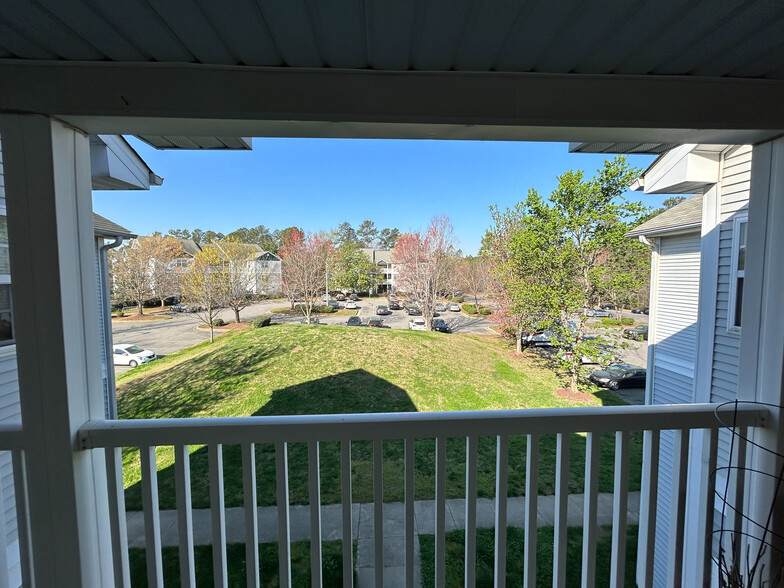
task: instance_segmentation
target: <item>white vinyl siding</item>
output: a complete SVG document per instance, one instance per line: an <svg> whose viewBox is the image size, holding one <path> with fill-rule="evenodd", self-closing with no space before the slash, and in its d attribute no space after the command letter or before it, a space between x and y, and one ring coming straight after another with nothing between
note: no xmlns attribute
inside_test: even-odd
<svg viewBox="0 0 784 588"><path fill-rule="evenodd" d="M740 343L740 330L732 329L730 306L732 302L731 289L736 220L746 217L749 199L752 150L751 146L740 146L732 148L725 153L722 167L720 201L719 248L717 291L710 401L718 403L734 400L738 393L738 378ZM719 433L718 466L726 465L729 457L730 437L726 430Z"/></svg>
<svg viewBox="0 0 784 588"><path fill-rule="evenodd" d="M701 241L699 232L684 235L664 236L660 238L656 287L652 297L655 310L652 336L649 345L653 345L653 365L649 367L649 375L652 379L651 404L679 404L692 402L694 391L694 370L697 354L697 328L700 281L700 253ZM661 436L659 480L656 518L657 522L654 573L656 586L666 586L667 546L665 538L669 537L670 517L669 505L672 497L672 459L674 434L670 431L663 431Z"/></svg>

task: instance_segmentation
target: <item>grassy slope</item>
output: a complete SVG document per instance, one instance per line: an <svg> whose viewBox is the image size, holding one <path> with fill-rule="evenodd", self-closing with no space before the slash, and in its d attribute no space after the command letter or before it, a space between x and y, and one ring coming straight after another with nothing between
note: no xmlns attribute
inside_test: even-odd
<svg viewBox="0 0 784 588"><path fill-rule="evenodd" d="M282 325L225 335L212 344L201 344L118 376L120 418L178 418L185 417L493 409L574 406L551 393L561 385L556 376L536 359L511 356L506 345L494 337L448 335L419 332L338 327ZM372 450L367 442L352 443L353 500L363 502L372 501ZM403 483L402 442L393 440L384 443L384 500L401 500ZM434 484L434 441L425 439L416 442L416 497L432 497ZM307 503L307 450L299 444L289 445L291 502ZM323 503L339 502L339 465L337 448L324 442L321 453ZM242 504L242 492L239 447L225 446L224 457L227 507ZM274 504L274 454L271 447L257 445L259 504ZM463 496L465 440L448 440L448 495ZM479 492L482 497L494 495L495 439L483 437L480 441ZM521 436L510 439L509 495L523 495L524 481L525 438ZM209 505L206 450L192 447L194 507ZM172 452L169 447L157 450L162 509L174 507ZM555 436L546 436L542 438L540 493L553 493ZM140 508L138 451L125 450L128 508ZM585 439L579 435L572 435L570 490L582 492ZM600 491L611 491L614 438L610 435L602 438ZM598 393L594 404L615 404L615 396ZM635 443L632 459L634 473L639 471L639 443ZM638 474L631 479L632 490L639 487Z"/></svg>

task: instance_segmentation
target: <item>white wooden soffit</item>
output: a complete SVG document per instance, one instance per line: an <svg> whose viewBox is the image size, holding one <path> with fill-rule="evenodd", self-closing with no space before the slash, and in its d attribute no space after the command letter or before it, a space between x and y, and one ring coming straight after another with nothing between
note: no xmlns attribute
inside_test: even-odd
<svg viewBox="0 0 784 588"><path fill-rule="evenodd" d="M151 186L161 186L164 179L155 174L145 162L123 137L115 135L90 135L90 155L92 190L149 190Z"/></svg>

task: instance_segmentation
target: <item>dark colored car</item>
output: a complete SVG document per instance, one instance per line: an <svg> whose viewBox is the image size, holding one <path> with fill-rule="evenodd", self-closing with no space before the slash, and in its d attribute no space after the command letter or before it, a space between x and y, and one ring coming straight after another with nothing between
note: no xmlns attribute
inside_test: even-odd
<svg viewBox="0 0 784 588"><path fill-rule="evenodd" d="M612 304L608 303L599 304L601 309L610 310L616 310L616 306Z"/></svg>
<svg viewBox="0 0 784 588"><path fill-rule="evenodd" d="M350 296L349 294L349 299L353 301L358 301L360 300L358 296L355 294L351 294Z"/></svg>
<svg viewBox="0 0 784 588"><path fill-rule="evenodd" d="M368 319L367 326L370 327L375 327L379 328L383 327L383 319L376 317L372 317Z"/></svg>
<svg viewBox="0 0 784 588"><path fill-rule="evenodd" d="M433 331L436 331L446 333L451 333L452 331L448 324L447 324L445 320L438 318L433 319L431 326Z"/></svg>
<svg viewBox="0 0 784 588"><path fill-rule="evenodd" d="M342 294L338 294L335 298L335 300L342 302L346 300L345 296Z"/></svg>
<svg viewBox="0 0 784 588"><path fill-rule="evenodd" d="M649 312L649 307L638 307L640 308L635 308L631 310L632 313L637 314L646 314L646 316Z"/></svg>
<svg viewBox="0 0 784 588"><path fill-rule="evenodd" d="M648 325L639 325L633 328L623 329L623 337L630 339L640 340L640 341L648 339Z"/></svg>
<svg viewBox="0 0 784 588"><path fill-rule="evenodd" d="M361 318L357 316L353 316L349 317L346 323L347 326L365 326L362 322Z"/></svg>
<svg viewBox="0 0 784 588"><path fill-rule="evenodd" d="M397 300L389 300L388 307L391 310L399 310L402 308Z"/></svg>
<svg viewBox="0 0 784 588"><path fill-rule="evenodd" d="M407 307L406 308L406 312L409 316L414 315L421 315L422 313L421 309L415 306L409 306Z"/></svg>
<svg viewBox="0 0 784 588"><path fill-rule="evenodd" d="M311 316L310 318L310 322L309 324L322 324L324 323L320 323L319 318L318 316ZM308 321L307 317L301 320L301 324L308 324Z"/></svg>
<svg viewBox="0 0 784 588"><path fill-rule="evenodd" d="M603 370L599 370L592 372L588 379L592 382L600 386L614 390L621 388L637 388L644 387L646 382L646 369L626 364L616 364L608 367Z"/></svg>
<svg viewBox="0 0 784 588"><path fill-rule="evenodd" d="M379 315L386 315L391 314L389 310L386 306L382 305L378 305L376 308L376 314Z"/></svg>

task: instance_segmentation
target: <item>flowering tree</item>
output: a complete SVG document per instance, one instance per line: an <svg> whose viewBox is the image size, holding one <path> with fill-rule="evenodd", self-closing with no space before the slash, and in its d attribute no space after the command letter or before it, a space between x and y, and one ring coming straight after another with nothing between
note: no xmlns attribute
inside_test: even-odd
<svg viewBox="0 0 784 588"><path fill-rule="evenodd" d="M211 247L205 247L202 251L198 252L182 277L182 286L183 298L187 303L200 308L196 316L210 328L210 340L214 342L214 333L213 322L217 315L221 305L225 303L225 287L226 277L224 271L225 266L218 249Z"/></svg>
<svg viewBox="0 0 784 588"><path fill-rule="evenodd" d="M184 250L179 240L171 236L153 235L142 239L152 254L150 269L154 294L160 301L162 308L166 298L174 295L179 292L182 268L176 264L176 260L184 256Z"/></svg>
<svg viewBox="0 0 784 588"><path fill-rule="evenodd" d="M425 233L406 233L400 236L393 249L392 259L397 268L397 278L398 288L408 293L421 307L427 330L431 330L435 304L439 293L446 289L451 280L454 267L455 245L452 225L446 216L434 217Z"/></svg>
<svg viewBox="0 0 784 588"><path fill-rule="evenodd" d="M281 259L281 276L284 290L292 301L292 308L295 300L299 300L307 323L310 323L314 304L320 294L326 290L327 269L331 262L334 255L334 249L330 241L318 235L305 236L302 232L294 231L289 234L279 252Z"/></svg>
<svg viewBox="0 0 784 588"><path fill-rule="evenodd" d="M234 311L236 322L240 323L240 313L248 304L248 295L257 280L257 275L254 264L256 252L252 246L241 242L235 237L229 237L221 241L217 241L205 248L214 247L222 260L222 270L223 280L222 284L223 296L226 305Z"/></svg>

